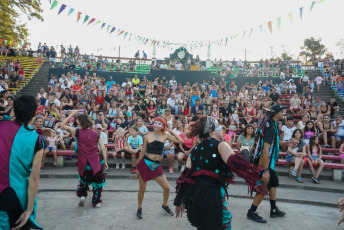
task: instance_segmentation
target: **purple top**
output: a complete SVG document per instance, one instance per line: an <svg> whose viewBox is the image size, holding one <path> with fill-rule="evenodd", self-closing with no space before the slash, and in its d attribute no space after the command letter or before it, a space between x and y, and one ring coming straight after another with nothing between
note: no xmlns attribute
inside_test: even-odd
<svg viewBox="0 0 344 230"><path fill-rule="evenodd" d="M101 169L102 171L100 160L99 161L98 149L97 145L99 137L98 136L98 132L94 130L88 129L78 129L77 143L78 163L77 162L79 175L83 175L84 170L87 162L90 165L93 171L93 175L97 174Z"/></svg>
<svg viewBox="0 0 344 230"><path fill-rule="evenodd" d="M0 133L0 179L1 177L0 184L0 194L1 194L3 190L9 187L10 187L9 170L9 164L12 146L17 132L21 126L19 123L10 121L4 121L0 122L0 130L2 130Z"/></svg>

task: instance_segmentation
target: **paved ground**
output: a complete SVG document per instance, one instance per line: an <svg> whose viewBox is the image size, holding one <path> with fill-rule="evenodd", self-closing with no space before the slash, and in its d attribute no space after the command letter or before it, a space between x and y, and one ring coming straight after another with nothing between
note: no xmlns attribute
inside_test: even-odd
<svg viewBox="0 0 344 230"><path fill-rule="evenodd" d="M56 169L48 169L44 171L40 183L38 210L38 222L46 229L56 229L91 230L129 229L158 230L194 229L189 223L185 217L178 219L164 215L160 208L162 197L161 189L155 182L148 182L147 191L145 196L143 212L144 220L136 220L135 215L137 204L137 195L138 183L130 174L129 178L123 177L129 172L110 172L118 174L118 178L109 178L103 193L103 206L99 209L93 208L89 196L85 207L79 207L75 191L77 184L77 178L71 178L71 169L66 168L58 171L66 178L44 178L44 175L59 175ZM338 192L342 185L327 181L327 186L322 184L320 188L309 182L303 187L294 187L291 185L300 186L296 182L285 177L280 177L281 181L284 187L279 189L278 193L279 199L278 206L288 214L283 218L269 219L269 201L264 201L257 211L269 220L267 224L257 224L246 219L246 213L252 202L247 196L247 187L241 183L230 186L229 192L230 196L229 204L233 217L233 229L292 229L296 230L319 229L338 229L336 224L340 217L338 209L334 207L339 197L344 195ZM170 178L169 182L173 191L175 179ZM169 203L171 205L175 195L172 191ZM333 192L326 192L326 187Z"/></svg>
<svg viewBox="0 0 344 230"><path fill-rule="evenodd" d="M74 192L46 192L40 193L38 197L39 201L37 221L47 230L64 229L82 230L95 229L99 230L126 229L158 230L195 229L188 222L185 217L178 219L164 215L160 208L161 202L161 194L153 191L146 193L143 210L144 218L142 221L135 218L136 206L136 192L104 192L103 197L104 202L102 207L98 209L91 207L90 197L84 207L78 207L78 199ZM268 219L268 224L257 224L246 219L246 213L251 201L247 199L234 198L230 198L230 209L233 215L232 229L243 229L247 230L252 229L290 229L299 230L316 229L338 229L336 224L339 218L338 210L334 208L322 207L307 205L281 203L279 207L288 213L284 218ZM269 209L269 203L265 200L258 209L262 216L268 217Z"/></svg>

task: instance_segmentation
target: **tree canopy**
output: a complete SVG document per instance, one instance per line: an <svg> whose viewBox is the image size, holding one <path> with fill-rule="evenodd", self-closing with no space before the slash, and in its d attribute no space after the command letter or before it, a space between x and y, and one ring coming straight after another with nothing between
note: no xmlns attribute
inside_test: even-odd
<svg viewBox="0 0 344 230"><path fill-rule="evenodd" d="M0 38L3 40L7 40L19 42L25 42L29 32L26 26L25 20L23 23L19 22L19 17L24 16L21 18L30 20L36 18L43 21L41 14L43 11L40 6L40 0L0 0Z"/></svg>
<svg viewBox="0 0 344 230"><path fill-rule="evenodd" d="M304 46L301 47L302 50L299 55L301 56L305 56L306 61L307 63L307 58L308 56L312 57L308 61L312 62L316 59L324 54L327 49L322 43L321 45L321 39L314 39L312 36L311 38L305 39L304 42Z"/></svg>

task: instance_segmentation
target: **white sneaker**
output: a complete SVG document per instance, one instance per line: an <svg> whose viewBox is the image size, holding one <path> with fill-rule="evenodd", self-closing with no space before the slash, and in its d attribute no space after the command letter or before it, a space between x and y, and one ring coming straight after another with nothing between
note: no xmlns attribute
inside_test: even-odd
<svg viewBox="0 0 344 230"><path fill-rule="evenodd" d="M118 162L116 162L116 169L119 169L120 167L120 163Z"/></svg>
<svg viewBox="0 0 344 230"><path fill-rule="evenodd" d="M79 206L84 206L86 199L85 195L84 197L83 195L80 199Z"/></svg>
<svg viewBox="0 0 344 230"><path fill-rule="evenodd" d="M182 173L185 169L185 165L182 165L181 168L180 172L181 171Z"/></svg>
<svg viewBox="0 0 344 230"><path fill-rule="evenodd" d="M94 207L99 208L101 207L101 203L99 203Z"/></svg>
<svg viewBox="0 0 344 230"><path fill-rule="evenodd" d="M125 163L125 159L123 159L122 162L122 169L125 169L126 167Z"/></svg>

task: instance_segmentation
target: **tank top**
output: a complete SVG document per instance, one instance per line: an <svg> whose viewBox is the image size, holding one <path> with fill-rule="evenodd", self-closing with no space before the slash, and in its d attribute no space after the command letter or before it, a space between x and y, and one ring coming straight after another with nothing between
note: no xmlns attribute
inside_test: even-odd
<svg viewBox="0 0 344 230"><path fill-rule="evenodd" d="M254 109L253 107L249 113L251 114L249 115L254 116ZM246 106L245 109L245 113L247 113L248 111Z"/></svg>
<svg viewBox="0 0 344 230"><path fill-rule="evenodd" d="M117 116L117 109L116 108L114 109L110 108L108 115L109 116Z"/></svg>
<svg viewBox="0 0 344 230"><path fill-rule="evenodd" d="M318 156L318 154L319 150L318 147L313 147L312 152L312 156Z"/></svg>
<svg viewBox="0 0 344 230"><path fill-rule="evenodd" d="M170 120L166 120L169 125L170 125L170 129L173 129L173 122L172 115Z"/></svg>
<svg viewBox="0 0 344 230"><path fill-rule="evenodd" d="M119 149L123 149L125 146L125 137L119 138L121 137L116 137L116 147Z"/></svg>
<svg viewBox="0 0 344 230"><path fill-rule="evenodd" d="M129 87L128 89L126 86L125 91L126 96L127 95L131 95L131 91Z"/></svg>

